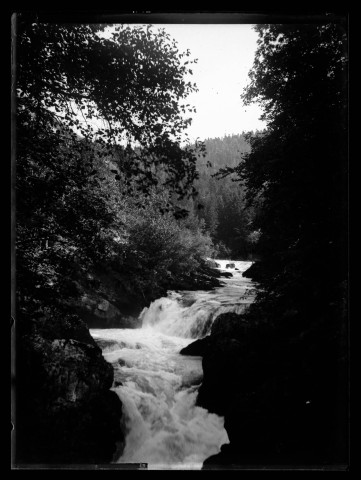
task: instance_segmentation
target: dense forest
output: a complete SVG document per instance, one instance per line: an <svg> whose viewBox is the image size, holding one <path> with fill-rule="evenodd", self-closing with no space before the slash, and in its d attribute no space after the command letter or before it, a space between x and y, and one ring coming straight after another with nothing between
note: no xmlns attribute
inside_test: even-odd
<svg viewBox="0 0 361 480"><path fill-rule="evenodd" d="M119 25L106 37L103 25L41 24L30 16L19 14L16 21L15 76L16 122L16 235L15 330L16 464L108 463L125 440L121 428L122 404L112 388L114 371L89 333L89 327L136 327L140 311L169 290L209 289L220 285L219 276L205 260L210 257L257 260L245 274L259 285L256 300L243 315L225 314L218 318L217 330L196 344L202 348L203 366L204 376L196 403L224 417L229 440L220 453L206 460L203 468L238 465L300 464L348 464L348 251L347 36L344 22L255 26L259 39L249 84L242 95L243 103L261 102L267 129L184 144L183 135L191 121L192 110L185 98L198 87L185 79L192 65L191 51L181 52L165 30Z"/></svg>
<svg viewBox="0 0 361 480"><path fill-rule="evenodd" d="M195 186L198 192L197 202L192 205L194 211L200 219L204 219L205 225L211 236L215 249L214 256L219 258L250 259L256 258L256 242L259 234L253 227L253 220L256 210L253 206L247 205L245 200L246 190L244 183L233 173L225 177L217 175L220 169L236 167L243 160L243 155L250 151L249 139L255 134L251 132L234 135L227 135L222 138L206 139L204 143L206 148L206 155L198 160L197 165L200 177L195 181Z"/></svg>

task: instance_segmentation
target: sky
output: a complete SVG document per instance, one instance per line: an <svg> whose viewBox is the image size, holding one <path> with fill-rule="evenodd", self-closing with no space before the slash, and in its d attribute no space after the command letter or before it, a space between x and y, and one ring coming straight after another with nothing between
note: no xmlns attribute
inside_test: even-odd
<svg viewBox="0 0 361 480"><path fill-rule="evenodd" d="M153 28L164 28L178 43L180 51L190 50L192 59L198 58L198 63L191 65L193 73L189 80L196 83L199 91L189 95L187 102L196 107L196 113L192 113L193 122L188 130L189 140L194 141L197 137L201 140L253 130L265 128L265 123L259 120L262 111L259 105L244 106L240 97L243 89L249 81L248 74L252 66L257 44L258 35L249 24L158 24Z"/></svg>
<svg viewBox="0 0 361 480"><path fill-rule="evenodd" d="M187 128L188 140L192 143L197 139L204 140L208 138L222 137L226 135L239 134L245 131L265 129L266 124L259 119L262 113L261 107L255 104L245 107L240 97L244 88L249 82L248 74L252 67L257 46L258 35L251 24L157 24L152 26L154 30L164 28L171 37L177 41L179 50L184 53L188 48L191 53L190 60L198 59L197 63L191 63L192 75L186 77L186 81L196 83L198 91L190 94L184 102L196 108L196 112L191 112L192 124ZM108 37L112 29L111 25L102 36ZM132 24L136 26L147 26L139 24Z"/></svg>

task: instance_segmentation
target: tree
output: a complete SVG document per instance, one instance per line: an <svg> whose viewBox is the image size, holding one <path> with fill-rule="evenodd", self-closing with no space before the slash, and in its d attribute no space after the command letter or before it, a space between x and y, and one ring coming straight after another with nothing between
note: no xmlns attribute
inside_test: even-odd
<svg viewBox="0 0 361 480"><path fill-rule="evenodd" d="M121 225L119 214L119 201L109 202L111 176L118 182L121 193L148 192L159 182L158 169L163 170L162 184L179 198L192 194L192 183L196 175L197 148L181 147L180 136L191 120L181 114L191 110L182 103L186 96L196 88L194 84L185 81L183 76L189 72L190 52L180 53L165 31L154 32L150 26L146 28L117 25L109 36L104 35L104 26L93 25L40 24L19 14L17 26L17 53L16 76L17 108L16 134L17 138L17 287L19 301L39 298L52 301L59 297L59 292L70 294L69 282L75 261L82 264L85 269L95 262L101 262L109 250L117 249L112 231ZM104 161L114 159L104 171ZM55 243L56 248L48 249L49 242ZM172 209L171 198L166 208Z"/></svg>
<svg viewBox="0 0 361 480"><path fill-rule="evenodd" d="M265 463L274 462L289 464L348 464L348 396L347 283L348 279L347 240L347 33L343 21L327 21L322 24L259 25L255 28L259 34L258 46L249 84L242 97L246 104L256 101L263 105L267 129L250 136L251 150L236 168L225 169L223 174L234 171L245 184L248 203L256 208L253 225L261 258L245 273L261 284L255 300L243 318L253 331L245 341L250 353L241 358L241 365L247 365L245 378L253 378L248 387L241 373L230 397L237 399L224 418L232 437L229 453L249 464L256 458ZM251 443L252 432L258 432Z"/></svg>
<svg viewBox="0 0 361 480"><path fill-rule="evenodd" d="M17 18L16 57L16 335L16 461L28 463L100 463L111 460L116 442L122 440L120 425L121 403L116 394L110 390L113 380L113 369L105 360L83 321L86 317L77 311L77 302L88 288L94 292L101 283L101 274L107 278L103 282L106 297L112 287L117 293L125 283L125 293L130 292L132 307L144 285L151 291L144 302L152 298L176 253L178 262L193 268L200 250L207 251L211 241L205 236L194 236L179 227L174 215L183 213L176 208L178 199L193 194L192 182L197 175L195 165L199 148L181 147L180 136L191 120L183 116L189 109L181 103L196 86L183 79L188 70L190 52L180 53L163 30L158 33L149 28L118 26L109 37L101 26L40 24L20 14ZM152 194L156 187L162 192L162 199L151 204ZM74 394L74 386L83 385L87 383ZM156 260L160 271L152 269Z"/></svg>
<svg viewBox="0 0 361 480"><path fill-rule="evenodd" d="M321 293L331 300L347 275L347 117L346 34L342 24L318 25L264 25L255 27L260 36L254 65L250 75L251 82L242 97L247 104L258 100L264 107L263 120L267 120L267 130L251 137L251 152L245 155L245 160L235 169L246 184L248 201L263 205L254 223L255 230L260 229L259 247L263 257L263 264L268 273L268 288L277 292L294 289L291 298L302 303L306 293L316 299Z"/></svg>
<svg viewBox="0 0 361 480"><path fill-rule="evenodd" d="M200 175L196 183L196 187L199 194L199 203L204 207L197 212L199 217L205 219L207 227L216 243L222 242L228 249L228 254L234 258L247 258L250 252L250 246L247 238L251 230L252 208L246 208L244 199L245 193L244 187L235 174L228 176L223 176L222 171L228 168L232 170L241 160L243 154L250 150L245 134L240 134L205 140L207 152L205 158L199 160L198 165ZM217 174L220 168L221 173ZM223 247L220 252L224 251Z"/></svg>

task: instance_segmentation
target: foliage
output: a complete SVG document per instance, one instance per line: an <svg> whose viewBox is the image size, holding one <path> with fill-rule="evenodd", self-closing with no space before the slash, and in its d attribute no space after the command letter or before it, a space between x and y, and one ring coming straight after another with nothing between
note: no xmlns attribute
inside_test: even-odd
<svg viewBox="0 0 361 480"><path fill-rule="evenodd" d="M183 100L197 87L190 82L185 82L184 76L190 72L190 52L180 53L175 43L163 29L155 33L149 25L146 29L121 25L115 27L109 38L103 34L101 26L93 25L71 25L31 23L19 20L17 39L17 75L18 111L30 113L38 126L44 128L46 122L65 124L86 138L111 148L116 144L124 143L127 147L127 153L132 156L132 175L143 173L142 183L144 188L155 180L149 165L162 165L168 175L167 184L175 188L183 181L186 190L195 178L195 150L180 147L181 134L192 120L180 114L192 111L190 106L185 106ZM139 147L137 151L133 149L134 144Z"/></svg>
<svg viewBox="0 0 361 480"><path fill-rule="evenodd" d="M235 168L239 163L245 153L249 152L250 148L247 135L243 133L238 135L229 135L222 138L206 139L204 143L206 147L206 156L198 160L199 178L195 183L199 195L195 203L194 208L200 218L204 219L206 226L210 233L215 244L221 244L218 255L225 255L234 258L248 258L256 249L255 243L248 240L253 228L252 222L255 212L254 207L247 206L245 199L246 190L244 185L234 173L225 176L221 173L225 170ZM198 209L198 205L204 208Z"/></svg>
<svg viewBox="0 0 361 480"><path fill-rule="evenodd" d="M267 130L250 136L251 152L244 154L244 161L229 171L236 172L245 185L248 203L257 207L257 214L253 221L254 229L260 232L258 247L263 258L263 265L268 279L265 285L269 291L281 296L301 308L306 297L319 302L321 296L330 302L340 297L340 285L347 277L347 83L346 35L343 25L336 24L315 25L264 25L255 27L259 34L258 47L253 68L250 74L250 83L242 97L246 104L256 101L261 102L264 108L263 119L267 121Z"/></svg>
<svg viewBox="0 0 361 480"><path fill-rule="evenodd" d="M185 219L177 219L169 212L165 213L161 212L167 200L165 193L153 190L150 196L144 199L144 209L138 210L139 198L135 201L129 197L127 201L126 228L128 235L128 242L123 246L124 252L122 269L130 273L132 279L142 290L149 288L154 284L160 284L170 276L181 276L197 269L204 258L212 254L212 242L202 224L192 213ZM120 268L119 264L114 268Z"/></svg>
<svg viewBox="0 0 361 480"><path fill-rule="evenodd" d="M177 199L194 194L192 183L197 175L195 166L198 154L204 150L204 145L180 147L180 136L191 120L181 115L192 110L182 102L197 87L183 78L190 72L190 52L181 53L163 29L157 32L150 28L116 26L110 36L104 35L103 27L96 25L41 24L29 20L26 15L19 15L17 25L16 104L16 195L16 246L18 307L37 308L46 305L64 307L63 299L77 296L82 275L99 264L122 263L129 248L128 238L133 232L126 200L132 194L138 199L137 208L143 208L156 184L168 199L162 203L163 212L168 211L180 216L184 213L177 205ZM163 220L165 231L169 222L172 227L175 221L170 214L163 218L157 213L158 229ZM146 217L143 213L138 221L144 225ZM152 250L149 245L148 251L144 246L144 256Z"/></svg>
<svg viewBox="0 0 361 480"><path fill-rule="evenodd" d="M191 120L184 116L191 110L182 103L195 86L183 79L189 72L190 52L180 53L162 29L159 33L150 28L119 26L109 38L100 26L40 24L18 15L16 57L16 274L16 393L17 463L101 462L110 460L117 443L123 439L120 431L121 401L110 389L114 373L102 356L86 325L92 313L80 301L87 296L112 300L118 320L138 313L140 308L166 291L167 272L192 273L211 246L210 238L190 219L177 219L185 214L179 206L179 200L194 195L193 182L197 176L196 161L204 146L180 146L180 136ZM88 361L89 367L83 388L84 366Z"/></svg>
<svg viewBox="0 0 361 480"><path fill-rule="evenodd" d="M206 406L216 404L218 391L222 391L220 408L225 412L225 425L232 443L213 459L214 464L305 465L348 465L348 429L349 425L347 291L348 272L347 243L347 78L346 29L342 22L319 24L315 23L307 25L262 25L255 27L259 34L258 46L249 84L243 95L244 102L260 101L263 107L268 130L249 136L251 149L237 167L225 169L221 174L236 173L244 184L247 202L255 208L253 226L261 259L253 264L245 275L259 282L256 300L237 322L247 324L248 331L230 327L229 347L222 345L217 356L217 340L203 363L211 372L204 374L211 389ZM241 345L239 354L227 357L234 339L238 339ZM227 394L219 386L224 377Z"/></svg>

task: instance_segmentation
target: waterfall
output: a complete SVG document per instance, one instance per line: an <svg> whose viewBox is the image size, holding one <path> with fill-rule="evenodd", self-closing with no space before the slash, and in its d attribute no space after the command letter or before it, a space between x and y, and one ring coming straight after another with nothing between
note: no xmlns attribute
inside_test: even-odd
<svg viewBox="0 0 361 480"><path fill-rule="evenodd" d="M150 307L143 310L140 317L143 323L143 328L151 328L157 331L170 335L188 338L201 338L210 333L211 326L215 318L222 313L233 311L240 314L244 308L243 304L224 304L215 298L206 299L205 297L195 299L191 306L182 306L182 300L178 294L172 293L166 298L161 298L153 302Z"/></svg>
<svg viewBox="0 0 361 480"><path fill-rule="evenodd" d="M242 277L242 272L250 266L252 262L248 262L225 260L217 260L221 270L226 270L232 272L234 276L226 281L226 285L211 292L182 293L170 292L168 297L158 299L151 304L149 308L145 308L140 316L144 328L150 327L165 334L188 338L201 338L209 334L213 322L220 314L228 312L242 313L246 305L254 299L249 291L246 295L246 289L251 287L251 281ZM233 268L225 268L228 264L236 266Z"/></svg>
<svg viewBox="0 0 361 480"><path fill-rule="evenodd" d="M202 368L201 357L182 356L178 352L194 340L209 334L214 319L221 313L229 311L241 312L253 299L252 282L248 279L242 277L242 273L252 262L217 261L222 271L228 263L233 263L236 267L226 268L233 273L233 277L224 279L224 286L211 291L181 292L169 292L168 296L155 301L141 312L142 328L132 329L95 329L90 332L102 348L104 357L114 365L114 389L123 403L123 420L126 430L126 440L124 450L119 458L113 459L117 463L147 463L149 469L200 469L204 460L210 456L219 452L221 445L229 442L224 426L224 419L196 405L197 392L202 379Z"/></svg>

